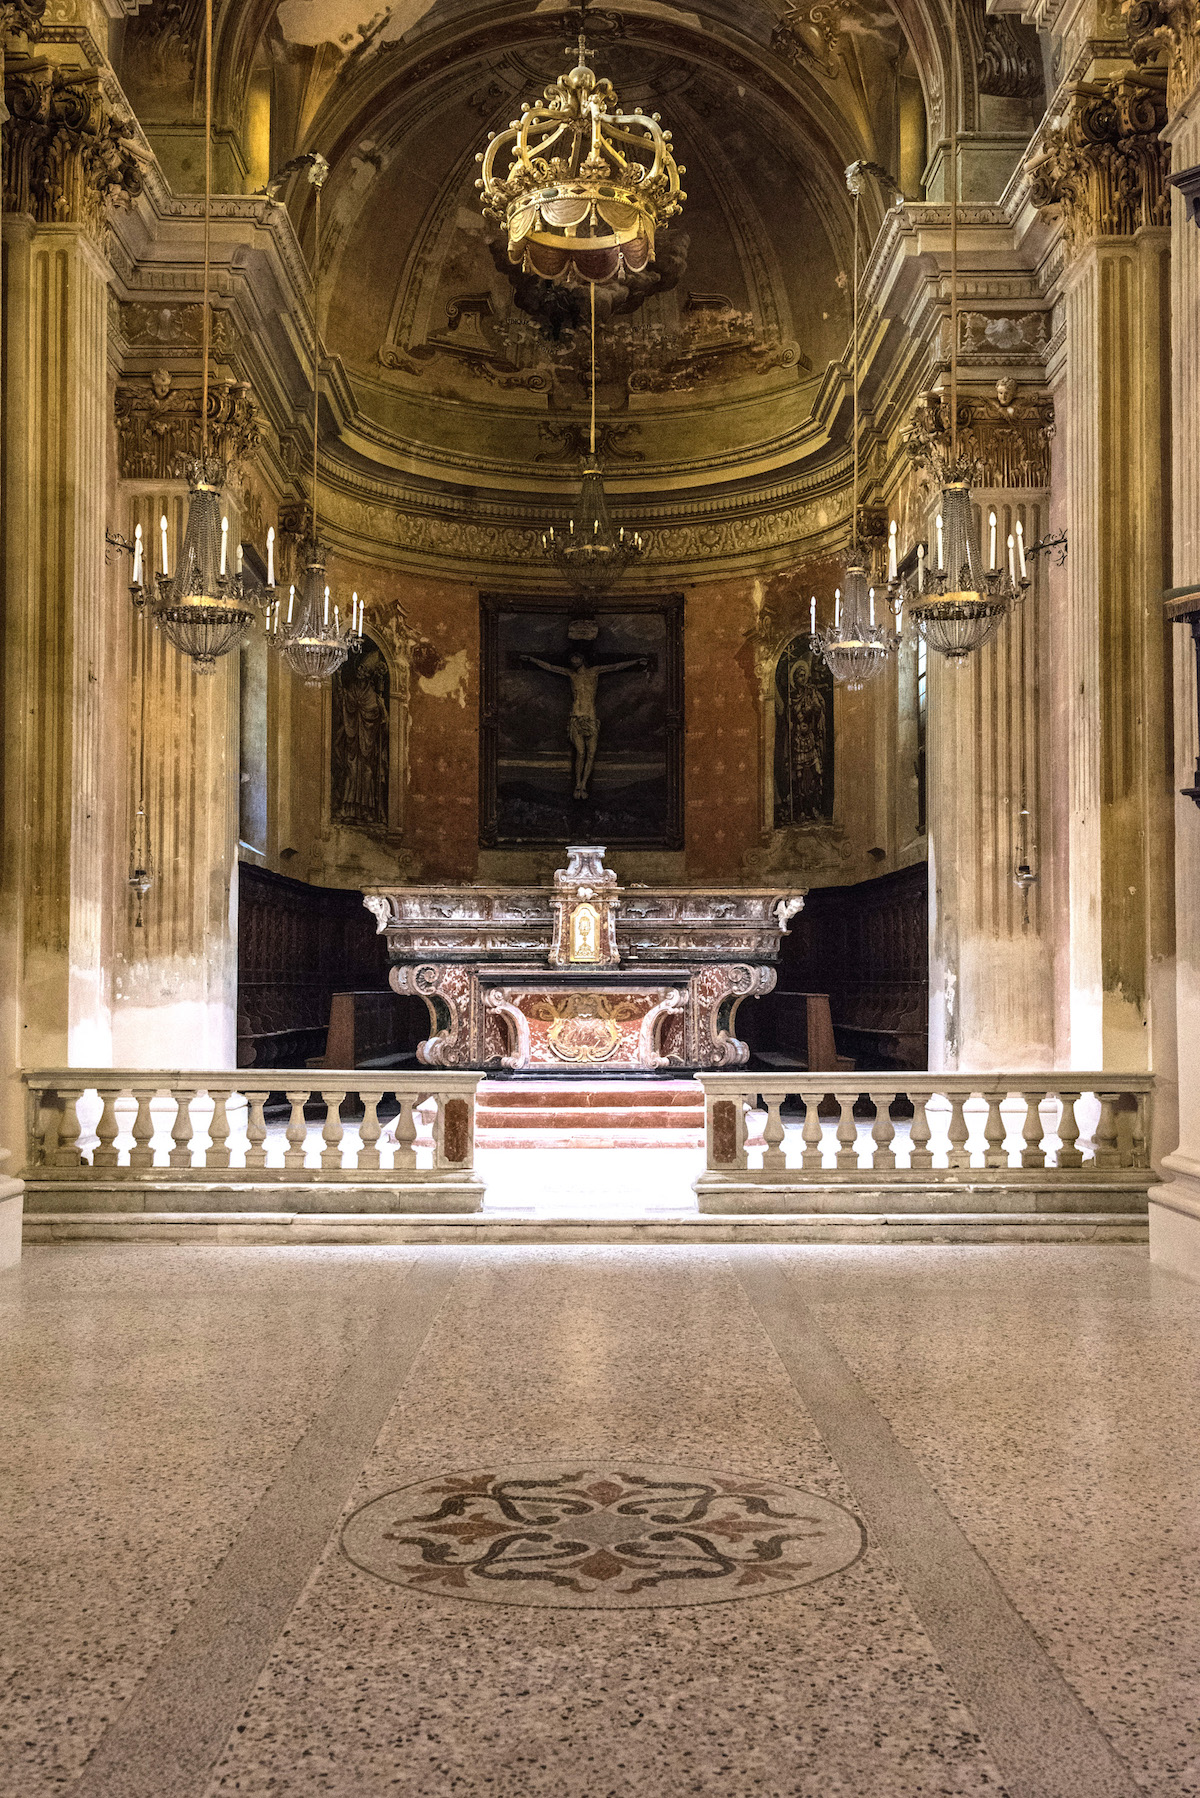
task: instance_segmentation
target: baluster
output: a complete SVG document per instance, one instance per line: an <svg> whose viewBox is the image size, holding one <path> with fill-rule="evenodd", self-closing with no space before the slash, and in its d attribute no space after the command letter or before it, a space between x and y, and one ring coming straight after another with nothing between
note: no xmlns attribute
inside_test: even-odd
<svg viewBox="0 0 1200 1798"><path fill-rule="evenodd" d="M1078 1091L1060 1091L1058 1095L1062 1106L1062 1112L1057 1131L1062 1146L1058 1149L1057 1164L1059 1168L1080 1168L1083 1164L1083 1155L1076 1145L1079 1131L1075 1113L1075 1102L1081 1096Z"/></svg>
<svg viewBox="0 0 1200 1798"><path fill-rule="evenodd" d="M292 1107L285 1133L286 1143L283 1165L289 1169L299 1169L305 1166L305 1147L307 1135L307 1125L304 1115L304 1107L310 1094L307 1090L285 1090L285 1096Z"/></svg>
<svg viewBox="0 0 1200 1798"><path fill-rule="evenodd" d="M945 1094L951 1105L951 1116L947 1132L949 1141L947 1164L949 1168L969 1168L971 1164L969 1152L966 1147L969 1136L969 1130L964 1113L964 1103L970 1093L955 1092Z"/></svg>
<svg viewBox="0 0 1200 1798"><path fill-rule="evenodd" d="M858 1167L857 1143L857 1126L853 1111L856 1095L838 1095L840 1114L837 1129L838 1149L834 1166L841 1169Z"/></svg>
<svg viewBox="0 0 1200 1798"><path fill-rule="evenodd" d="M326 1117L322 1129L323 1147L320 1156L320 1166L324 1169L330 1168L337 1169L342 1167L342 1146L346 1133L340 1114L340 1106L346 1095L344 1089L322 1090L322 1097L326 1106Z"/></svg>
<svg viewBox="0 0 1200 1798"><path fill-rule="evenodd" d="M871 1165L875 1171L890 1171L896 1168L896 1157L894 1148L895 1128L890 1115L890 1108L896 1096L894 1092L878 1093L872 1090L870 1097L876 1109L876 1116L871 1131L873 1146Z"/></svg>
<svg viewBox="0 0 1200 1798"><path fill-rule="evenodd" d="M134 1139L130 1152L129 1163L130 1169L144 1169L152 1167L154 1158L152 1143L155 1128L150 1108L150 1095L134 1093L136 1109L129 1125L130 1132Z"/></svg>
<svg viewBox="0 0 1200 1798"><path fill-rule="evenodd" d="M393 1132L396 1145L392 1168L415 1168L417 1164L417 1153L414 1145L417 1134L417 1126L414 1114L414 1105L421 1102L421 1098L411 1093L396 1092L400 1109L393 1125ZM435 1142L439 1131L440 1117L435 1123Z"/></svg>
<svg viewBox="0 0 1200 1798"><path fill-rule="evenodd" d="M985 1145L984 1158L984 1168L999 1169L1007 1168L1009 1159L1005 1146L1006 1124L1001 1111L1001 1105L1008 1095L1006 1090L991 1089L982 1093L988 1109L984 1124Z"/></svg>
<svg viewBox="0 0 1200 1798"><path fill-rule="evenodd" d="M359 1169L377 1170L382 1164L378 1145L381 1133L381 1128L377 1114L379 1095L366 1092L360 1090L359 1095L364 1113L359 1129L361 1146L358 1156L357 1165Z"/></svg>
<svg viewBox="0 0 1200 1798"><path fill-rule="evenodd" d="M41 1130L41 1161L47 1165L61 1167L79 1167L81 1158L77 1145L80 1129L75 1103L79 1095L77 1091L60 1089L45 1089L40 1095L39 1112L39 1126Z"/></svg>
<svg viewBox="0 0 1200 1798"><path fill-rule="evenodd" d="M802 1095L805 1108L803 1131L804 1148L802 1162L802 1167L807 1170L819 1169L823 1166L822 1145L823 1132L819 1109L823 1094L807 1092Z"/></svg>
<svg viewBox="0 0 1200 1798"><path fill-rule="evenodd" d="M177 1108L170 1127L171 1145L168 1165L173 1169L189 1168L192 1164L191 1147L192 1125L190 1110L191 1089L168 1089L169 1095L176 1100Z"/></svg>
<svg viewBox="0 0 1200 1798"><path fill-rule="evenodd" d="M1150 1101L1150 1094L1146 1092L1139 1092L1134 1095L1136 1103L1132 1121L1131 1138L1131 1165L1138 1167L1149 1167L1148 1138L1148 1121L1147 1114Z"/></svg>
<svg viewBox="0 0 1200 1798"><path fill-rule="evenodd" d="M245 1158L245 1168L258 1170L267 1167L266 1146L267 1128L264 1115L264 1107L269 1095L266 1090L245 1092L248 1110L247 1121L247 1133L248 1143Z"/></svg>
<svg viewBox="0 0 1200 1798"><path fill-rule="evenodd" d="M764 1093L767 1106L767 1117L763 1133L764 1145L762 1169L781 1169L787 1166L786 1154L784 1148L785 1132L780 1113L784 1095L772 1096Z"/></svg>
<svg viewBox="0 0 1200 1798"><path fill-rule="evenodd" d="M1043 1144L1043 1128L1040 1111L1040 1105L1044 1096L1041 1090L1024 1091L1022 1095L1026 1104L1026 1116L1022 1127L1023 1143L1020 1160L1021 1167L1043 1169L1048 1165L1048 1153Z"/></svg>
<svg viewBox="0 0 1200 1798"><path fill-rule="evenodd" d="M933 1167L933 1156L930 1147L931 1131L927 1115L928 1094L918 1095L910 1091L908 1096L915 1110L910 1131L910 1168L914 1170L927 1170Z"/></svg>
<svg viewBox="0 0 1200 1798"><path fill-rule="evenodd" d="M121 1128L114 1108L116 1095L111 1089L99 1094L102 1100L102 1112L95 1129L99 1140L93 1151L92 1168L112 1168L119 1164L119 1155L114 1142Z"/></svg>
<svg viewBox="0 0 1200 1798"><path fill-rule="evenodd" d="M1121 1159L1118 1137L1118 1107L1120 1096L1117 1092L1099 1093L1100 1113L1094 1136L1094 1163L1096 1167L1114 1167L1120 1165Z"/></svg>
<svg viewBox="0 0 1200 1798"><path fill-rule="evenodd" d="M206 1164L227 1170L235 1168L235 1146L241 1133L234 1123L234 1114L241 1106L243 1095L232 1089L222 1093L213 1091L214 1111L209 1130L212 1146L210 1158L206 1158ZM218 1116L222 1119L224 1126L224 1137L218 1143Z"/></svg>

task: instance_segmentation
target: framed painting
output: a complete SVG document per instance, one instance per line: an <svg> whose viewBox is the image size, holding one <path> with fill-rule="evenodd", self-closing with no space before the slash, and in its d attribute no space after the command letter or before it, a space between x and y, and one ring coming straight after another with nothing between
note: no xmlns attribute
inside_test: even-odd
<svg viewBox="0 0 1200 1798"><path fill-rule="evenodd" d="M486 847L558 846L570 842L600 842L612 847L671 849L683 848L683 596L644 598L609 597L591 602L485 594L481 598L481 844Z"/></svg>

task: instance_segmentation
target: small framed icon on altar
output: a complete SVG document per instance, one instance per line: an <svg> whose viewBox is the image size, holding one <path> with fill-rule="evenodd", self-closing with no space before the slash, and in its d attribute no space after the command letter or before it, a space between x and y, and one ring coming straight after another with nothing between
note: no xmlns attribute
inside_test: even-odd
<svg viewBox="0 0 1200 1798"><path fill-rule="evenodd" d="M569 959L571 963L597 963L601 958L599 943L600 915L596 907L586 900L575 906L571 914Z"/></svg>

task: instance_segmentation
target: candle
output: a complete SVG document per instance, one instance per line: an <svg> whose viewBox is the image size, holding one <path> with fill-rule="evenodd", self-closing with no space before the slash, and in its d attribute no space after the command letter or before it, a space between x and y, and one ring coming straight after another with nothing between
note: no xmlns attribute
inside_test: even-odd
<svg viewBox="0 0 1200 1798"><path fill-rule="evenodd" d="M1023 537L1023 524L1018 520L1016 527L1017 548L1020 566L1020 574L1022 581L1027 580L1026 558Z"/></svg>
<svg viewBox="0 0 1200 1798"><path fill-rule="evenodd" d="M289 607L286 621L289 626L292 623L295 589L293 584L289 589Z"/></svg>
<svg viewBox="0 0 1200 1798"><path fill-rule="evenodd" d="M274 565L274 551L275 531L274 527L270 527L267 534L267 585L273 588L275 584Z"/></svg>
<svg viewBox="0 0 1200 1798"><path fill-rule="evenodd" d="M889 548L888 577L890 581L896 581L898 573L897 546L897 536L898 528L897 521L893 519L890 523L889 530Z"/></svg>
<svg viewBox="0 0 1200 1798"><path fill-rule="evenodd" d="M997 538L997 515L993 509L989 513L989 568L994 570L997 566L996 556Z"/></svg>
<svg viewBox="0 0 1200 1798"><path fill-rule="evenodd" d="M353 590L352 595L352 613L351 630L352 634L358 634L358 626L359 602L357 592Z"/></svg>
<svg viewBox="0 0 1200 1798"><path fill-rule="evenodd" d="M918 592L923 592L925 548L924 544L918 544L917 554Z"/></svg>
<svg viewBox="0 0 1200 1798"><path fill-rule="evenodd" d="M237 549L236 572L240 579L243 571L243 544L239 541Z"/></svg>
<svg viewBox="0 0 1200 1798"><path fill-rule="evenodd" d="M875 598L874 587L869 590L869 622L873 628L875 624Z"/></svg>
<svg viewBox="0 0 1200 1798"><path fill-rule="evenodd" d="M142 556L143 552L142 535L142 528L139 524L135 529L134 554L132 584L136 586L142 585Z"/></svg>
<svg viewBox="0 0 1200 1798"><path fill-rule="evenodd" d="M328 626L329 619L330 587L326 585L324 591L324 627Z"/></svg>
<svg viewBox="0 0 1200 1798"><path fill-rule="evenodd" d="M167 519L165 514L160 517L161 551L161 573L165 578L169 575L167 543Z"/></svg>
<svg viewBox="0 0 1200 1798"><path fill-rule="evenodd" d="M810 628L812 636L816 636L816 599L814 594L810 601Z"/></svg>
<svg viewBox="0 0 1200 1798"><path fill-rule="evenodd" d="M1014 539L1013 535L1009 533L1007 540L1010 580L1015 587L1016 581Z"/></svg>
<svg viewBox="0 0 1200 1798"><path fill-rule="evenodd" d="M936 515L935 524L937 544L937 567L940 572L944 565L943 552L943 519L940 513Z"/></svg>
<svg viewBox="0 0 1200 1798"><path fill-rule="evenodd" d="M335 603L334 610L334 614L335 634L340 634L340 626L339 607Z"/></svg>
<svg viewBox="0 0 1200 1798"><path fill-rule="evenodd" d="M834 622L835 630L840 626L840 588L835 588L835 613Z"/></svg>
<svg viewBox="0 0 1200 1798"><path fill-rule="evenodd" d="M221 541L219 575L224 578L226 574L227 566L227 550L229 525L228 516L223 516L221 523Z"/></svg>

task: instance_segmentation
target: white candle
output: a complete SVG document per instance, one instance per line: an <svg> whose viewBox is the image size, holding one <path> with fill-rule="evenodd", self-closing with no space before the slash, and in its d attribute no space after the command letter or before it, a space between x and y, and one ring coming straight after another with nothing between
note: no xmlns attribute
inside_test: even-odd
<svg viewBox="0 0 1200 1798"><path fill-rule="evenodd" d="M1016 527L1017 550L1020 564L1020 576L1023 581L1027 578L1026 559L1023 538L1023 524L1018 520Z"/></svg>
<svg viewBox="0 0 1200 1798"><path fill-rule="evenodd" d="M289 607L286 621L289 625L292 623L295 589L293 584L289 589Z"/></svg>
<svg viewBox="0 0 1200 1798"><path fill-rule="evenodd" d="M167 544L167 520L166 515L162 515L160 519L161 549L161 573L165 578L169 575Z"/></svg>
<svg viewBox="0 0 1200 1798"><path fill-rule="evenodd" d="M997 515L993 509L989 513L989 569L995 569L997 565L996 557L997 537Z"/></svg>
<svg viewBox="0 0 1200 1798"><path fill-rule="evenodd" d="M326 585L324 591L324 626L328 626L329 619L330 587Z"/></svg>
<svg viewBox="0 0 1200 1798"><path fill-rule="evenodd" d="M142 557L143 553L142 534L142 528L139 524L135 529L134 552L132 583L136 587L142 585Z"/></svg>
<svg viewBox="0 0 1200 1798"><path fill-rule="evenodd" d="M270 588L275 586L274 563L274 551L275 531L274 527L270 527L267 534L267 584Z"/></svg>
<svg viewBox="0 0 1200 1798"><path fill-rule="evenodd" d="M357 592L353 590L352 595L352 611L351 630L352 634L357 634L359 604Z"/></svg>
<svg viewBox="0 0 1200 1798"><path fill-rule="evenodd" d="M229 524L228 517L224 516L221 522L221 541L219 574L223 579L226 575L227 563L227 551Z"/></svg>
<svg viewBox="0 0 1200 1798"><path fill-rule="evenodd" d="M835 588L835 611L834 624L835 630L840 626L840 588Z"/></svg>
<svg viewBox="0 0 1200 1798"><path fill-rule="evenodd" d="M873 628L875 624L875 600L874 587L869 590L869 622Z"/></svg>
<svg viewBox="0 0 1200 1798"><path fill-rule="evenodd" d="M943 521L941 513L936 515L935 523L937 546L937 567L940 572L944 565L943 556Z"/></svg>
<svg viewBox="0 0 1200 1798"><path fill-rule="evenodd" d="M814 594L810 601L810 628L812 636L816 636L816 599Z"/></svg>
<svg viewBox="0 0 1200 1798"><path fill-rule="evenodd" d="M889 550L888 577L890 581L896 581L898 572L897 547L897 536L898 528L897 521L893 519L890 523L889 530Z"/></svg>
<svg viewBox="0 0 1200 1798"><path fill-rule="evenodd" d="M334 610L334 614L335 634L340 634L340 626L339 607L335 603Z"/></svg>
<svg viewBox="0 0 1200 1798"><path fill-rule="evenodd" d="M1015 587L1016 581L1014 537L1010 532L1007 539L1010 580Z"/></svg>
<svg viewBox="0 0 1200 1798"><path fill-rule="evenodd" d="M236 571L239 578L242 574L243 570L243 544L239 541L237 548Z"/></svg>
<svg viewBox="0 0 1200 1798"><path fill-rule="evenodd" d="M923 592L925 548L923 543L918 545L917 554L918 592Z"/></svg>

